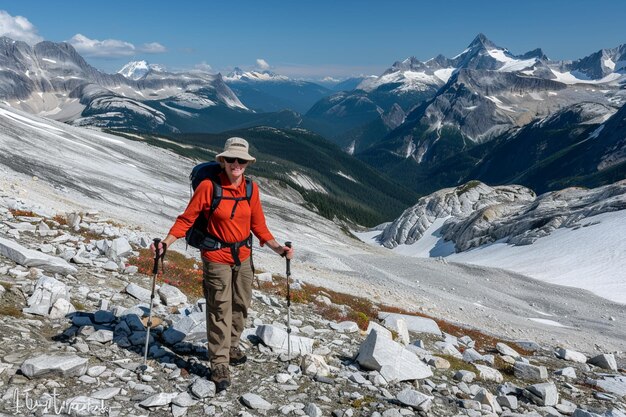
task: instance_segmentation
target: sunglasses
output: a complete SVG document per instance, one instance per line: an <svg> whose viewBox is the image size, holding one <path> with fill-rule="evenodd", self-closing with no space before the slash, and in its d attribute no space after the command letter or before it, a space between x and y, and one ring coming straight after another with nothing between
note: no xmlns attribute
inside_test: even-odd
<svg viewBox="0 0 626 417"><path fill-rule="evenodd" d="M234 163L236 160L240 165L244 165L248 163L250 161L243 159L239 158L227 157L223 157L225 162L229 163L230 164Z"/></svg>

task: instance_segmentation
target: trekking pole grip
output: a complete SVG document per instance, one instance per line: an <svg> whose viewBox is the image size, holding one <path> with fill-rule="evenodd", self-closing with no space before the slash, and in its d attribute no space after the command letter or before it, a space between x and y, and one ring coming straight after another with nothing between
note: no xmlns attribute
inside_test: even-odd
<svg viewBox="0 0 626 417"><path fill-rule="evenodd" d="M161 239L159 238L154 238L153 241L155 249L155 255L153 269L153 275L156 275L158 272L158 263L160 257L161 259L161 256L159 252L159 244L161 243Z"/></svg>
<svg viewBox="0 0 626 417"><path fill-rule="evenodd" d="M286 258L287 271L286 272L288 276L291 274L290 271L290 259L288 258ZM288 248L292 248L292 242L290 241L286 241L285 244Z"/></svg>

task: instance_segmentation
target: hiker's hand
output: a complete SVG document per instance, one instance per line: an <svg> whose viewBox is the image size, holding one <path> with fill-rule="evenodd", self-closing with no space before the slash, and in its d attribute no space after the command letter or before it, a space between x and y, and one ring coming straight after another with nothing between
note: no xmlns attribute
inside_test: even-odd
<svg viewBox="0 0 626 417"><path fill-rule="evenodd" d="M158 247L159 251L158 255L161 256L164 254L166 246L165 247L163 241L160 241ZM156 248L153 241L153 243L150 246L150 248L154 256L155 255L156 257Z"/></svg>
<svg viewBox="0 0 626 417"><path fill-rule="evenodd" d="M283 252L281 256L285 257L288 259L292 259L294 255L294 249L293 247L283 246Z"/></svg>

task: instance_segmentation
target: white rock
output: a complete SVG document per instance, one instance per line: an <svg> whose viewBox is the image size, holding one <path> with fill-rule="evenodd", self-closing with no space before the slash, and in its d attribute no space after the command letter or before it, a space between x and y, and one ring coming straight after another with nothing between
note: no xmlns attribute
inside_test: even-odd
<svg viewBox="0 0 626 417"><path fill-rule="evenodd" d="M54 278L46 276L41 276L36 283L33 293L27 300L28 308L23 309L24 312L34 314L45 315L49 314L53 305L60 299L69 300L69 289L64 283ZM58 305L58 309L69 308L66 304L62 303ZM55 314L59 314L63 311L56 311Z"/></svg>
<svg viewBox="0 0 626 417"><path fill-rule="evenodd" d="M130 283L126 286L125 291L132 296L142 301L150 303L151 291L137 285L133 283Z"/></svg>
<svg viewBox="0 0 626 417"><path fill-rule="evenodd" d="M524 390L524 395L533 402L538 405L545 406L554 406L558 404L559 397L558 392L556 385L552 382L547 382L549 383L544 383L532 385L528 387Z"/></svg>
<svg viewBox="0 0 626 417"><path fill-rule="evenodd" d="M166 330L162 335L166 343L172 345L188 338L192 339L196 337L206 337L206 314L202 312L197 312L181 318Z"/></svg>
<svg viewBox="0 0 626 417"><path fill-rule="evenodd" d="M577 377L575 369L572 367L565 367L567 368L560 369L556 371L555 372L556 375L560 375L564 377L572 379L576 379Z"/></svg>
<svg viewBox="0 0 626 417"><path fill-rule="evenodd" d="M500 354L513 357L515 358L520 357L520 354L512 348L504 343L500 342L496 344L496 348Z"/></svg>
<svg viewBox="0 0 626 417"><path fill-rule="evenodd" d="M480 378L486 381L493 381L498 383L503 381L503 377L501 373L497 370L485 365L473 364L474 367L478 370Z"/></svg>
<svg viewBox="0 0 626 417"><path fill-rule="evenodd" d="M161 393L151 396L147 398L138 405L140 405L147 408L152 407L156 407L168 405L172 400L178 396L177 392L173 393Z"/></svg>
<svg viewBox="0 0 626 417"><path fill-rule="evenodd" d="M177 397L172 400L172 404L181 407L190 407L195 405L199 402L196 400L194 400L188 392L180 392Z"/></svg>
<svg viewBox="0 0 626 417"><path fill-rule="evenodd" d="M268 272L264 272L266 273L261 273L256 275L257 279L261 282L273 282L272 273Z"/></svg>
<svg viewBox="0 0 626 417"><path fill-rule="evenodd" d="M77 273L77 269L62 259L39 252L28 249L13 241L0 237L0 255L4 256L21 265L29 267L38 267L50 273L59 273L64 275Z"/></svg>
<svg viewBox="0 0 626 417"><path fill-rule="evenodd" d="M376 329L379 333L380 336L388 337L389 339L393 339L391 331L375 322L371 320L370 320L365 334L369 334L372 330L372 329Z"/></svg>
<svg viewBox="0 0 626 417"><path fill-rule="evenodd" d="M431 369L425 364L419 360L417 356L389 338L381 335L374 329L370 333L360 347L357 358L357 362L365 369L379 371L387 381L395 380L399 381L420 379L427 378L433 375Z"/></svg>
<svg viewBox="0 0 626 417"><path fill-rule="evenodd" d="M74 355L66 355L60 356L56 355L41 355L37 357L30 358L23 362L20 368L23 374L29 378L33 378L43 376L50 374L57 374L64 377L73 376L80 376L84 374L87 368L87 364L88 360Z"/></svg>
<svg viewBox="0 0 626 417"><path fill-rule="evenodd" d="M325 377L330 375L330 368L322 356L318 355L310 354L306 354L302 356L300 367L305 375L314 376L323 376Z"/></svg>
<svg viewBox="0 0 626 417"><path fill-rule="evenodd" d="M397 400L403 404L407 405L419 411L423 411L425 412L429 410L432 404L433 396L429 396L422 393L418 391L407 388L397 394Z"/></svg>
<svg viewBox="0 0 626 417"><path fill-rule="evenodd" d="M102 330L98 330L90 335L86 340L89 341L93 341L98 342L104 344L112 341L113 339L113 335L114 335L113 331L101 329Z"/></svg>
<svg viewBox="0 0 626 417"><path fill-rule="evenodd" d="M380 312L378 315L379 320L383 320L387 328L387 324L392 325L393 322L401 318L405 320L408 330L417 333L426 333L438 335L442 334L436 322L431 319L423 317L392 313L384 312Z"/></svg>
<svg viewBox="0 0 626 417"><path fill-rule="evenodd" d="M502 413L502 409L498 403L495 396L485 389L483 388L478 392L474 398L474 400L482 404L488 405L492 411L498 414Z"/></svg>
<svg viewBox="0 0 626 417"><path fill-rule="evenodd" d="M93 398L97 399L106 400L110 399L114 397L120 393L121 389L120 387L112 387L108 388L105 388L92 393L90 396Z"/></svg>
<svg viewBox="0 0 626 417"><path fill-rule="evenodd" d="M587 357L582 353L568 349L563 348L559 348L554 352L558 358L570 361L581 363L586 363Z"/></svg>
<svg viewBox="0 0 626 417"><path fill-rule="evenodd" d="M323 413L322 411L316 404L312 403L307 403L303 410L305 414L309 417L322 417Z"/></svg>
<svg viewBox="0 0 626 417"><path fill-rule="evenodd" d="M514 373L517 378L524 380L544 380L548 379L548 374L546 366L538 366L527 363L521 361L517 361L514 365Z"/></svg>
<svg viewBox="0 0 626 417"><path fill-rule="evenodd" d="M58 319L63 318L72 313L76 311L75 307L67 300L63 298L60 298L54 303L50 311L49 316L52 319Z"/></svg>
<svg viewBox="0 0 626 417"><path fill-rule="evenodd" d="M288 335L286 331L274 325L264 325L257 327L256 334L263 342L267 346L271 347L274 351L287 352L288 348ZM290 335L291 349L291 353L303 355L303 354L312 353L313 347L313 339L299 336Z"/></svg>
<svg viewBox="0 0 626 417"><path fill-rule="evenodd" d="M118 259L121 257L129 255L132 253L132 248L129 243L127 239L123 237L118 238L113 240L111 244L107 249L106 253L105 253L108 258L114 259Z"/></svg>
<svg viewBox="0 0 626 417"><path fill-rule="evenodd" d="M192 385L190 389L192 394L198 398L202 399L215 396L216 392L216 386L214 382L207 380L203 378L197 378Z"/></svg>
<svg viewBox="0 0 626 417"><path fill-rule="evenodd" d="M106 371L106 366L98 365L97 366L93 366L88 369L86 374L92 377L97 377L101 375L102 373Z"/></svg>
<svg viewBox="0 0 626 417"><path fill-rule="evenodd" d="M117 263L113 261L106 261L102 267L102 268L107 271L118 271L119 269L119 267Z"/></svg>
<svg viewBox="0 0 626 417"><path fill-rule="evenodd" d="M158 289L158 293L163 303L168 306L174 306L182 304L187 304L188 300L186 295L176 287L168 284L164 284Z"/></svg>
<svg viewBox="0 0 626 417"><path fill-rule="evenodd" d="M274 408L274 406L268 402L258 395L253 393L245 393L241 398L242 402L247 406L252 409L265 410L270 410Z"/></svg>
<svg viewBox="0 0 626 417"><path fill-rule="evenodd" d="M330 323L330 327L338 332L343 333L351 333L358 332L359 328L356 322L350 321L344 321L339 323L333 322Z"/></svg>
<svg viewBox="0 0 626 417"><path fill-rule="evenodd" d="M607 370L617 371L617 365L615 357L613 354L603 354L590 358L588 362L591 364Z"/></svg>

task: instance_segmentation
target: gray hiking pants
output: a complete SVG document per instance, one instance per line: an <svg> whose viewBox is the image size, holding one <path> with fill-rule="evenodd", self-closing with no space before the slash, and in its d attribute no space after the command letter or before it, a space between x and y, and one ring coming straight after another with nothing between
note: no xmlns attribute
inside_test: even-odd
<svg viewBox="0 0 626 417"><path fill-rule="evenodd" d="M238 346L240 336L244 328L248 309L251 303L253 275L250 258L242 261L238 273L231 265L211 262L203 260L203 288L206 301L206 313L208 348L209 358L212 365L229 364L229 348Z"/></svg>

